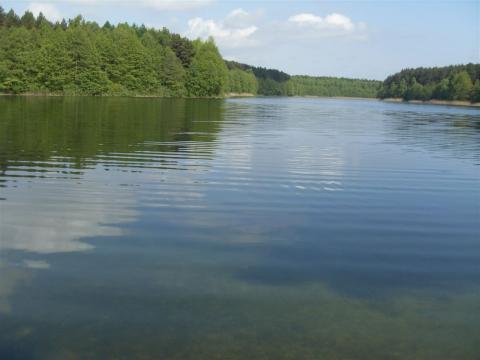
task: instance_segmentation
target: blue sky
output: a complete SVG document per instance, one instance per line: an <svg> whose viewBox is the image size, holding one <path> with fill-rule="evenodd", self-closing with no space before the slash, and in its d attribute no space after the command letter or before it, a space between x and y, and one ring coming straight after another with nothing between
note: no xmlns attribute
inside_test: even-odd
<svg viewBox="0 0 480 360"><path fill-rule="evenodd" d="M471 62L480 62L480 1L411 1L389 0L365 1L265 0L261 1L191 0L44 0L33 1L0 1L0 5L7 10L11 8L20 13L30 8L34 13L41 11L50 19L71 18L80 13L88 19L103 23L108 20L114 23L123 22L135 23L160 28L164 26L171 30L192 38L213 36L225 58L256 65L280 69L292 74L320 75L378 79L382 80L388 75L407 67L428 66L438 66Z"/></svg>

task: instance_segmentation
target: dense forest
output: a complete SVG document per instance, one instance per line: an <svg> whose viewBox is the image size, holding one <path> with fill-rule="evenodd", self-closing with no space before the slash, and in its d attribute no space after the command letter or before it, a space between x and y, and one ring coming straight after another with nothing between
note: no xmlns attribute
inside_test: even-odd
<svg viewBox="0 0 480 360"><path fill-rule="evenodd" d="M335 97L339 96L354 97L375 98L381 86L381 82L374 80L353 79L329 77L293 76L286 84L285 91L288 96L294 95L303 96L320 96Z"/></svg>
<svg viewBox="0 0 480 360"><path fill-rule="evenodd" d="M227 65L229 69L239 69L245 71L251 71L257 79L258 87L258 93L262 95L275 96L318 96L333 97L337 96L375 98L382 84L380 81L371 80L353 79L330 77L292 76L282 71L257 67L230 61L226 61Z"/></svg>
<svg viewBox="0 0 480 360"><path fill-rule="evenodd" d="M406 69L389 77L382 83L378 81L329 77L291 76L285 72L223 60L212 38L206 41L187 39L164 28L160 30L125 23L113 25L108 22L102 25L87 21L80 16L73 19L52 23L41 14L36 17L28 10L21 17L12 10L5 12L0 6L0 93L14 94L115 95L178 97L219 97L229 93L275 96L337 96L378 98L402 98L406 100L465 100L480 103L480 64L472 64L433 68Z"/></svg>
<svg viewBox="0 0 480 360"><path fill-rule="evenodd" d="M229 79L236 79L235 73L231 76L213 41L189 40L178 35L170 33L167 29L157 30L135 25L121 24L114 26L107 22L102 27L94 22L87 22L80 16L68 21L52 23L42 15L35 17L28 11L21 18L12 11L5 13L0 7L0 91L8 93L49 93L91 95L131 95L186 96L218 96L236 86L237 82L229 85Z"/></svg>
<svg viewBox="0 0 480 360"><path fill-rule="evenodd" d="M281 71L252 66L223 60L213 40L189 40L164 28L160 30L135 25L123 24L113 25L107 22L103 25L87 21L80 16L70 20L52 23L41 14L36 17L28 10L20 17L12 10L5 12L0 6L0 92L14 94L31 93L40 94L93 95L142 95L188 97L215 97L230 93L244 93L264 95L303 95L375 97L380 86L380 82L361 80L291 76Z"/></svg>
<svg viewBox="0 0 480 360"><path fill-rule="evenodd" d="M426 68L406 69L387 78L384 82L378 96L381 98L402 98L405 100L420 100L425 101L434 99L437 100L456 100L476 102L480 102L480 64L468 64L443 67Z"/></svg>

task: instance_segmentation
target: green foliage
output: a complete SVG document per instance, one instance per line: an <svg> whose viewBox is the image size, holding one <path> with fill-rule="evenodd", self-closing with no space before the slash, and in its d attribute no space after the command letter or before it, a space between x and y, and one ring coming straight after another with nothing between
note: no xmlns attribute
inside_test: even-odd
<svg viewBox="0 0 480 360"><path fill-rule="evenodd" d="M228 71L228 78L227 91L230 93L235 93L239 94L244 93L253 94L257 94L258 88L258 82L255 76L251 70L244 71L239 69L233 69Z"/></svg>
<svg viewBox="0 0 480 360"><path fill-rule="evenodd" d="M473 86L472 81L468 73L464 70L453 75L450 81L451 89L451 95L454 100L465 100L470 99L471 93Z"/></svg>
<svg viewBox="0 0 480 360"><path fill-rule="evenodd" d="M185 68L189 67L193 59L195 53L195 49L191 41L184 38L177 34L172 34L170 45L175 54L180 60L182 64Z"/></svg>
<svg viewBox="0 0 480 360"><path fill-rule="evenodd" d="M276 81L270 78L258 78L259 90L258 89L259 94L261 94L267 96L277 96L286 95L286 93L284 89L284 83Z"/></svg>
<svg viewBox="0 0 480 360"><path fill-rule="evenodd" d="M67 40L68 68L72 70L69 72L68 91L70 92L83 94L100 95L106 91L108 87L108 78L106 73L100 68L100 55L89 32L78 26L68 28L66 35Z"/></svg>
<svg viewBox="0 0 480 360"><path fill-rule="evenodd" d="M261 67L257 67L236 62L232 61L226 61L227 66L230 70L235 69L239 69L245 71L249 70L253 72L256 77L260 79L269 79L273 80L277 82L284 82L290 79L290 75L284 72L277 70L273 69L269 69Z"/></svg>
<svg viewBox="0 0 480 360"><path fill-rule="evenodd" d="M20 23L20 19L16 13L12 10L11 10L6 14L5 21L5 26L7 27L11 27L20 26L21 22Z"/></svg>
<svg viewBox="0 0 480 360"><path fill-rule="evenodd" d="M238 70L251 72L256 76L258 85L257 93L261 95L270 96L334 96L357 97L365 97L372 98L376 96L381 84L379 81L325 77L295 76L291 76L283 72L278 70L256 67L231 61L226 61L227 65L231 72ZM231 79L233 75L229 75L229 84L238 80Z"/></svg>
<svg viewBox="0 0 480 360"><path fill-rule="evenodd" d="M204 43L198 40L195 43L195 55L189 68L186 86L190 96L200 97L215 96L219 96L224 93L225 87L227 81L228 71L227 67L212 39L210 39Z"/></svg>
<svg viewBox="0 0 480 360"><path fill-rule="evenodd" d="M471 101L474 102L480 102L480 80L476 80L476 81L472 89L471 97Z"/></svg>
<svg viewBox="0 0 480 360"><path fill-rule="evenodd" d="M26 11L23 16L22 16L20 21L21 25L27 28L27 29L31 29L36 26L36 20L34 16L30 11Z"/></svg>
<svg viewBox="0 0 480 360"><path fill-rule="evenodd" d="M87 22L81 16L65 21L50 23L41 13L36 17L28 10L21 18L11 9L7 14L0 6L0 93L46 93L88 95L143 95L209 97L221 96L226 93L246 93L273 96L299 96L398 97L410 100L446 99L480 101L480 64L472 64L435 68L406 69L387 78L382 85L379 81L326 77L291 76L282 71L223 60L213 40L202 41L198 40L192 41L170 32L166 29L157 30L135 25L124 24L114 25L108 22L101 26L94 22Z"/></svg>
<svg viewBox="0 0 480 360"><path fill-rule="evenodd" d="M429 68L405 69L398 73L388 77L384 82L378 94L379 98L402 98L406 100L428 100L432 99L445 100L464 100L477 101L474 95L474 87L473 83L480 80L480 64L455 65L454 66Z"/></svg>
<svg viewBox="0 0 480 360"><path fill-rule="evenodd" d="M362 97L371 98L375 97L381 84L379 81L369 80L323 77L293 76L285 84L286 95L293 96L316 96L339 97L343 96L348 97Z"/></svg>
<svg viewBox="0 0 480 360"><path fill-rule="evenodd" d="M165 51L163 60L161 74L162 72L161 82L162 80L162 85L166 87L174 96L182 96L186 94L185 83L186 73L180 61L171 49L167 48Z"/></svg>
<svg viewBox="0 0 480 360"><path fill-rule="evenodd" d="M7 13L0 7L0 91L8 93L26 93L33 92L84 95L142 95L187 96L186 83L189 83L189 93L193 96L217 96L222 94L227 86L227 69L213 41L203 42L199 40L194 42L165 30L148 29L144 26L121 24L115 26L107 21L101 28L97 23L85 21L81 16L54 24L50 22L41 14L37 17L27 11L20 19L12 9ZM251 74L244 74L251 81Z"/></svg>
<svg viewBox="0 0 480 360"><path fill-rule="evenodd" d="M448 100L450 95L450 84L449 79L445 78L440 81L440 82L436 84L432 95L432 98L442 100Z"/></svg>
<svg viewBox="0 0 480 360"><path fill-rule="evenodd" d="M6 14L3 8L0 5L0 27L5 25L6 19Z"/></svg>

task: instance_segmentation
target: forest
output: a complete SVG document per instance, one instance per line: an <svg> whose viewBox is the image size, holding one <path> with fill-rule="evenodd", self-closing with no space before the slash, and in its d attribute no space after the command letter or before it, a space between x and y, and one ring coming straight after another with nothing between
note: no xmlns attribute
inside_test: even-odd
<svg viewBox="0 0 480 360"><path fill-rule="evenodd" d="M442 67L405 69L387 78L384 82L378 94L378 98L401 98L405 100L420 100L425 101L432 100L443 100L480 102L480 64L467 64Z"/></svg>
<svg viewBox="0 0 480 360"><path fill-rule="evenodd" d="M170 33L167 29L157 30L135 25L121 24L114 26L107 22L102 27L94 22L85 21L80 15L72 20L53 23L40 14L37 18L28 10L21 18L12 10L7 13L0 8L0 91L7 93L43 93L77 95L147 95L170 96L192 96L197 97L216 96L230 90L229 79L236 80L237 74L230 74L213 41L191 41L176 34ZM246 72L241 78L250 76Z"/></svg>
<svg viewBox="0 0 480 360"><path fill-rule="evenodd" d="M458 100L480 102L480 64L472 64L430 68L406 69L389 77L383 82L372 80L327 77L293 76L281 71L248 65L223 59L213 39L203 40L191 40L164 28L160 30L126 23L114 25L108 22L101 26L95 22L86 21L82 16L53 23L40 14L35 17L29 10L19 17L13 10L6 12L0 6L0 93L11 94L103 95L118 96L201 97L221 97L227 94L247 94L271 96L309 96L382 98L402 98L406 100Z"/></svg>
<svg viewBox="0 0 480 360"><path fill-rule="evenodd" d="M273 96L299 96L354 97L375 98L382 85L381 81L372 80L354 79L331 77L292 76L282 71L257 67L230 61L226 61L227 65L229 69L239 69L245 71L251 71L257 79L258 87L258 93L262 95Z"/></svg>
<svg viewBox="0 0 480 360"><path fill-rule="evenodd" d="M206 41L188 39L165 28L160 30L126 23L114 25L108 22L102 25L85 20L82 16L53 23L40 14L36 17L29 10L19 17L13 10L6 12L0 7L0 92L10 94L104 95L117 96L205 97L220 97L230 93L274 96L281 95L287 96L303 95L375 97L382 83L376 81L300 76L291 76L281 71L252 66L223 60L212 38Z"/></svg>

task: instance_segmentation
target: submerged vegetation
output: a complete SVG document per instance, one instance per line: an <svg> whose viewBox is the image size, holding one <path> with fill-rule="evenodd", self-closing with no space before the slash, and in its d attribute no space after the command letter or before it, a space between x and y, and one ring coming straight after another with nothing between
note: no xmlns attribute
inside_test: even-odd
<svg viewBox="0 0 480 360"><path fill-rule="evenodd" d="M442 67L426 68L406 69L387 78L384 82L378 96L381 98L401 98L405 100L450 100L480 102L480 64L469 64L465 65L461 65Z"/></svg>

